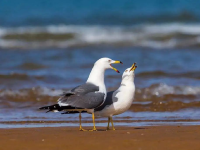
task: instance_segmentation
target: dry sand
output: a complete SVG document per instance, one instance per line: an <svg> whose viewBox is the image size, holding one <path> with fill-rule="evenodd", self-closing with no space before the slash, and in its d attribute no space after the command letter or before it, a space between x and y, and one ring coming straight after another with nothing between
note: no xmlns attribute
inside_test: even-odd
<svg viewBox="0 0 200 150"><path fill-rule="evenodd" d="M99 127L101 130L94 132L80 132L77 128L69 127L56 127L34 128L7 129L0 129L0 150L71 150L119 150L117 149L132 150L200 150L200 126L153 126L149 127L136 128L132 127L116 127L117 131L105 131L103 127Z"/></svg>

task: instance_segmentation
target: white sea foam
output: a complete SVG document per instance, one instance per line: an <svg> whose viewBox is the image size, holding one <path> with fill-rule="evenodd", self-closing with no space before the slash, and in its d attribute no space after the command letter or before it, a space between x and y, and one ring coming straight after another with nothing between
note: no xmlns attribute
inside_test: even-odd
<svg viewBox="0 0 200 150"><path fill-rule="evenodd" d="M141 94L145 97L151 96L155 95L159 97L159 96L163 96L168 94L181 95L200 95L200 87L190 86L171 86L164 83L159 83L161 84L152 85L152 86L141 89L137 89L136 93ZM0 91L0 97L7 96L27 96L31 93L35 93L35 95L51 96L58 96L67 90L57 89L53 89L45 87L35 87L37 88L27 89L13 90L9 89L5 89Z"/></svg>
<svg viewBox="0 0 200 150"><path fill-rule="evenodd" d="M22 97L30 95L30 92L35 93L35 95L40 96L58 96L64 92L62 89L53 89L45 87L40 87L34 88L34 87L30 89L11 90L11 89L0 90L0 97L9 96L22 96Z"/></svg>
<svg viewBox="0 0 200 150"><path fill-rule="evenodd" d="M188 46L198 46L200 43L200 24L183 24L174 23L170 24L151 25L129 26L96 26L64 25L60 25L56 26L52 25L44 27L26 27L6 28L0 27L0 47L5 48L45 48L54 47L65 48L73 46L89 46L95 44L101 44L114 45L119 44L127 46L136 46L158 48L187 47ZM72 34L74 37L70 39L62 40L64 39L48 39L40 41L35 39L31 41L21 39L9 38L5 39L4 37L7 35L17 35L30 34L37 34L35 33L66 34Z"/></svg>
<svg viewBox="0 0 200 150"><path fill-rule="evenodd" d="M143 94L144 95L148 96L152 95L161 96L169 94L180 95L200 95L200 87L184 86L172 86L162 83L161 84L150 86L152 87L146 88L144 89Z"/></svg>

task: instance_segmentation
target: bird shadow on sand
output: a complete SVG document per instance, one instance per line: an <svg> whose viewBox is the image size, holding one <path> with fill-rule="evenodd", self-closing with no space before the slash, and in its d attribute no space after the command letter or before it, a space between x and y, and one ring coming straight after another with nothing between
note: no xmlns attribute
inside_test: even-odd
<svg viewBox="0 0 200 150"><path fill-rule="evenodd" d="M97 131L114 131L112 130L100 129L97 129Z"/></svg>
<svg viewBox="0 0 200 150"><path fill-rule="evenodd" d="M118 128L120 129L113 130L99 129L97 129L98 133L100 131L105 131L103 132L107 131L105 132L110 132L114 131L112 132L117 131L124 130L126 129L122 129ZM132 128L135 130L140 130L149 129L147 128L141 127Z"/></svg>
<svg viewBox="0 0 200 150"><path fill-rule="evenodd" d="M149 129L147 128L138 127L133 129L139 130L144 129Z"/></svg>

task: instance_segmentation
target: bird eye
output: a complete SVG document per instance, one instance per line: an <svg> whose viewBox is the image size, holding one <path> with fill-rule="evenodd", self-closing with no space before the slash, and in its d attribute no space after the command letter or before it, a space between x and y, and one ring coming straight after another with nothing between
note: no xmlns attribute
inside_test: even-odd
<svg viewBox="0 0 200 150"><path fill-rule="evenodd" d="M125 70L126 73L128 70Z"/></svg>
<svg viewBox="0 0 200 150"><path fill-rule="evenodd" d="M108 62L111 62L111 60L108 60Z"/></svg>

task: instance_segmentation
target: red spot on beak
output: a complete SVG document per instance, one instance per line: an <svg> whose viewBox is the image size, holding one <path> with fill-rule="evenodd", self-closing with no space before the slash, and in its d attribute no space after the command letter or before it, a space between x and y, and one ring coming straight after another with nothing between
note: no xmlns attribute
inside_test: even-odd
<svg viewBox="0 0 200 150"><path fill-rule="evenodd" d="M116 71L117 73L121 73L117 70Z"/></svg>

